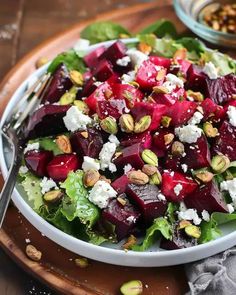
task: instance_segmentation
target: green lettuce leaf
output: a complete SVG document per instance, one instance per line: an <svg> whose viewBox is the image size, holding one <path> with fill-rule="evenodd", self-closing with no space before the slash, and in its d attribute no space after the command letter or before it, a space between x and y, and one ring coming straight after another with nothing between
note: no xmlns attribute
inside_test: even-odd
<svg viewBox="0 0 236 295"><path fill-rule="evenodd" d="M52 61L48 68L48 72L53 73L56 69L58 65L62 63L65 64L68 70L77 70L83 73L86 71L86 67L83 61L83 59L78 56L76 52L72 49L68 51L60 54Z"/></svg>
<svg viewBox="0 0 236 295"><path fill-rule="evenodd" d="M132 248L132 250L137 251L144 251L151 247L157 239L160 233L161 233L162 237L163 235L166 239L170 239L171 237L171 226L170 224L165 218L162 217L155 219L152 226L147 229L145 237L141 245L134 245Z"/></svg>
<svg viewBox="0 0 236 295"><path fill-rule="evenodd" d="M88 193L87 189L83 186L83 170L79 170L75 172L70 172L66 180L61 184L61 188L64 188L67 196L63 199L61 213L70 221L75 220L73 219L77 217L80 219L81 223L86 224L90 229L94 225L100 216L100 212L99 208L90 202L87 197Z"/></svg>
<svg viewBox="0 0 236 295"><path fill-rule="evenodd" d="M173 57L173 56L177 49L182 48L183 48L183 46L174 42L173 39L163 38L161 39L156 39L156 42L154 47L153 48L153 52L159 55L170 58Z"/></svg>
<svg viewBox="0 0 236 295"><path fill-rule="evenodd" d="M179 207L177 203L175 203L169 202L168 205L166 214L171 224L175 222L176 220L175 212L179 209Z"/></svg>
<svg viewBox="0 0 236 295"><path fill-rule="evenodd" d="M43 137L45 138L40 138L28 141L31 143L38 142L41 149L47 150L48 151L52 151L54 155L62 154L62 152L58 147L55 141L55 138L51 137Z"/></svg>
<svg viewBox="0 0 236 295"><path fill-rule="evenodd" d="M124 34L130 36L130 33L124 28L118 24L106 21L102 22L97 22L92 24L88 26L84 29L83 30L80 35L83 39L88 39L92 45L93 44L110 40L119 39L121 34Z"/></svg>
<svg viewBox="0 0 236 295"><path fill-rule="evenodd" d="M139 33L142 34L154 34L159 38L166 37L166 36L174 38L174 39L177 38L177 33L176 29L174 25L171 21L165 19L161 19L156 22L145 28Z"/></svg>
<svg viewBox="0 0 236 295"><path fill-rule="evenodd" d="M195 52L200 55L200 54L205 52L205 48L203 43L199 40L195 38L188 37L184 37L174 41L177 43L175 44L180 44L190 52L194 51Z"/></svg>

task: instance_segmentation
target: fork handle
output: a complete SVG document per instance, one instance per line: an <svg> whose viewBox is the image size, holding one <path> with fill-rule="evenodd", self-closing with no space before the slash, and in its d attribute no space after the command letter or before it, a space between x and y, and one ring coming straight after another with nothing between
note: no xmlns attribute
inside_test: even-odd
<svg viewBox="0 0 236 295"><path fill-rule="evenodd" d="M16 181L16 180L21 163L21 154L18 149L16 151L14 147L13 150L13 158L14 160L12 164L6 181L3 187L0 197L0 227L1 229L2 225L6 212L9 203L11 198L12 192L14 188Z"/></svg>

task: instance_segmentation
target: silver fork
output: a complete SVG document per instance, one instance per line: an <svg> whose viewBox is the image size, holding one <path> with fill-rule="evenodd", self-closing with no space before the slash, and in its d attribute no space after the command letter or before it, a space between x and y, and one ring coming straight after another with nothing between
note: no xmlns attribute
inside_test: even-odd
<svg viewBox="0 0 236 295"><path fill-rule="evenodd" d="M25 122L28 117L40 104L42 95L46 88L48 84L50 78L50 74L45 74L38 80L27 90L8 116L1 129L1 131L4 136L11 145L13 149L13 156L12 163L10 168L9 173L2 190L0 197L0 228L1 228L6 212L16 181L17 176L21 165L23 155L23 151L24 145L26 140L22 131Z"/></svg>

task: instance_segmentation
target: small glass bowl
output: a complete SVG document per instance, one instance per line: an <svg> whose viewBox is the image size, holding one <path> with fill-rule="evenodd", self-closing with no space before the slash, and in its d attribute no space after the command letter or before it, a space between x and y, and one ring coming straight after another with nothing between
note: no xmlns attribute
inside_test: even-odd
<svg viewBox="0 0 236 295"><path fill-rule="evenodd" d="M216 4L218 3L222 4L231 3L235 3L235 1L225 0L211 1L213 0L173 0L174 7L177 15L184 24L197 35L202 38L209 42L222 46L236 48L236 34L226 33L212 29L204 23L202 15L204 10L210 5Z"/></svg>

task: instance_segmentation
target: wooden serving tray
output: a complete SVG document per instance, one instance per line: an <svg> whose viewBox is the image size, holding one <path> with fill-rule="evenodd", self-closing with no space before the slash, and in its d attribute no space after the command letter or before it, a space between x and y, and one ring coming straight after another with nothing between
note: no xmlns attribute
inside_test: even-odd
<svg viewBox="0 0 236 295"><path fill-rule="evenodd" d="M52 288L64 294L94 295L98 294L111 295L119 294L119 288L124 282L135 279L141 280L145 286L143 294L155 295L170 294L176 295L182 294L188 289L185 277L183 266L174 267L152 268L134 268L122 267L100 263L95 261L90 261L89 266L83 270L75 265L74 259L78 256L61 247L45 237L38 231L19 213L15 207L11 206L8 210L3 228L0 232L0 244L10 256L28 272L32 274ZM2 113L8 101L13 93L19 85L35 68L35 63L38 58L44 56L52 58L58 53L72 46L79 37L80 31L87 25L92 22L100 20L111 20L119 23L134 32L163 17L173 20L180 33L186 31L184 25L177 19L170 1L160 1L149 4L143 4L111 12L74 26L68 30L42 44L27 55L11 70L0 85L0 114ZM25 239L30 239L31 243L39 249L43 253L42 260L39 264L28 259L25 254L26 243Z"/></svg>

